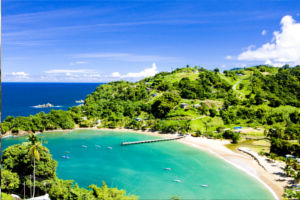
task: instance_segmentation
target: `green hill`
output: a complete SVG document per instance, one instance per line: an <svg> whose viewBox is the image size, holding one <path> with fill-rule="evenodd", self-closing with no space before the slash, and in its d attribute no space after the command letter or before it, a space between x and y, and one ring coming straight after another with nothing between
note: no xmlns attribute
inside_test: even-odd
<svg viewBox="0 0 300 200"><path fill-rule="evenodd" d="M9 117L2 123L2 133L9 133L17 134L23 131L32 132L60 129L70 129L76 126L85 127L93 127L98 119L102 121L96 126L110 128L123 127L137 129L150 129L165 132L191 133L195 136L203 135L207 137L218 138L224 138L224 131L236 127L251 127L240 132L241 142L247 137L264 138L275 127L280 133L270 136L291 144L288 150L283 151L275 150L274 152L279 154L290 153L298 154L300 132L299 117L300 95L300 66L292 67L285 66L281 68L260 65L253 67L229 70L222 73L217 69L213 71L198 67L192 67L179 68L171 72L162 72L137 82L117 81L101 85L91 94L86 97L84 105L71 108L67 111L53 110L48 114L42 113L28 117ZM255 150L268 152L270 147L269 139L266 146ZM225 138L233 138L235 134L225 134Z"/></svg>

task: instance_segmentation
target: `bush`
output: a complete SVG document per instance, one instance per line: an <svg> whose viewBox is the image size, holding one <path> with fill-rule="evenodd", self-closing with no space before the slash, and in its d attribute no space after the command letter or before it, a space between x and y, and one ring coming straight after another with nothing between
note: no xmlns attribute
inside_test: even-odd
<svg viewBox="0 0 300 200"><path fill-rule="evenodd" d="M14 200L14 198L10 195L2 192L1 195L1 200Z"/></svg>
<svg viewBox="0 0 300 200"><path fill-rule="evenodd" d="M239 133L235 133L230 130L228 130L223 133L223 137L226 139L231 139L233 144L239 143L238 142L239 138L240 140L240 135Z"/></svg>

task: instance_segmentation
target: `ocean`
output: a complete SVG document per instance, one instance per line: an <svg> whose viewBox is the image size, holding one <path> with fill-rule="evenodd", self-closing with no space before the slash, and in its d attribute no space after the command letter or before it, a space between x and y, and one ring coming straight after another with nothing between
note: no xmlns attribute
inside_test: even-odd
<svg viewBox="0 0 300 200"><path fill-rule="evenodd" d="M96 87L104 83L11 83L5 82L1 83L2 89L1 98L2 96L2 105L1 118L2 122L7 116L26 116L33 115L37 113L42 111L46 113L50 112L51 109L58 109L67 110L69 107L78 105L80 104L74 101L80 100L84 100L86 96L94 91ZM58 107L46 108L38 108L32 107L41 104L45 104L50 103Z"/></svg>

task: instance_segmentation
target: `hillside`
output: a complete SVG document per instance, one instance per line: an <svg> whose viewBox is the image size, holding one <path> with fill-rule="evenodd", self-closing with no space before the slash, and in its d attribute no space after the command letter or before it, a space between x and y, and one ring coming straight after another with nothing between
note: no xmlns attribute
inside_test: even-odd
<svg viewBox="0 0 300 200"><path fill-rule="evenodd" d="M198 67L188 67L177 69L171 72L162 72L134 83L125 81L111 82L100 86L91 94L86 97L84 105L71 108L67 111L53 110L48 114L42 112L34 116L26 117L9 117L2 123L2 134L9 133L17 134L24 131L31 132L59 129L70 129L76 126L85 127L95 126L112 128L123 127L137 129L150 129L165 132L191 133L195 136L203 135L207 137L218 138L224 138L224 132L235 127L252 127L241 129L238 137L243 139L251 137L255 139L263 139L263 145L254 145L254 150L269 152L270 141L264 137L275 127L278 133L274 137L285 141L293 146L289 150L277 152L282 155L289 153L298 154L300 133L299 117L300 95L300 66L290 68L286 66L279 68L268 66L256 66L243 69L236 69L220 72L217 68L213 71ZM235 134L231 133L226 138L233 138Z"/></svg>

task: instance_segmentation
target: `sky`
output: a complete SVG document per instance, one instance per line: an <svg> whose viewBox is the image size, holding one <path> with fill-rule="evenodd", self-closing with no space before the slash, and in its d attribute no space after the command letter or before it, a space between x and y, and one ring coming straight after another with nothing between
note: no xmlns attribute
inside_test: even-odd
<svg viewBox="0 0 300 200"><path fill-rule="evenodd" d="M293 66L300 64L300 0L294 0L221 0L217 1L211 0L171 0L131 1L103 0L53 0L49 1L45 0L2 0L2 81L7 82L105 82L123 79L131 81L135 81L162 71L170 71L187 65L204 67L208 69L220 68L220 70L264 64L279 66L286 64Z"/></svg>

